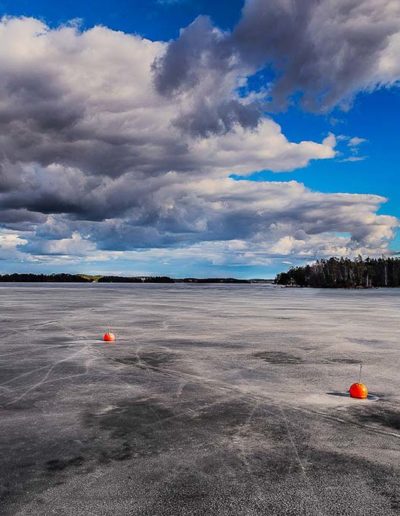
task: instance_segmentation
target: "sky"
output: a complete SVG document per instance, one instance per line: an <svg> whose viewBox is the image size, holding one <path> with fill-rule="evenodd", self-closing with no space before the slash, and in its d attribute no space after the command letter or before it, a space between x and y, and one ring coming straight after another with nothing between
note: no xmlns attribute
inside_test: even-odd
<svg viewBox="0 0 400 516"><path fill-rule="evenodd" d="M400 217L399 147L400 89L400 3L396 0L219 0L135 0L51 2L47 0L0 0L0 272L75 272L103 274L193 276L271 277L290 267L332 256L390 256L400 251L399 223Z"/></svg>

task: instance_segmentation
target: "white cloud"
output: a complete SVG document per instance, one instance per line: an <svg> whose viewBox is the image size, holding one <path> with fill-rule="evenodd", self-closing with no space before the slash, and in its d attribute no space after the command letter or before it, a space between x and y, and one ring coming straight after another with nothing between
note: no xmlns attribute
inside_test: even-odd
<svg viewBox="0 0 400 516"><path fill-rule="evenodd" d="M351 156L344 158L338 161L342 163L349 162L356 162L363 161L368 158L366 157L368 156Z"/></svg>
<svg viewBox="0 0 400 516"><path fill-rule="evenodd" d="M5 260L9 259L13 260L17 260L23 257L23 253L20 253L18 249L19 246L27 244L29 242L23 236L20 232L4 229L0 228L0 260Z"/></svg>
<svg viewBox="0 0 400 516"><path fill-rule="evenodd" d="M97 247L95 243L83 238L77 231L74 231L70 238L63 238L56 240L52 239L46 240L41 240L34 253L35 254L39 253L46 255L82 256L86 256L95 251Z"/></svg>
<svg viewBox="0 0 400 516"><path fill-rule="evenodd" d="M356 137L352 137L351 139L350 137L348 144L352 147L356 147L363 143L367 142L368 141L364 138Z"/></svg>

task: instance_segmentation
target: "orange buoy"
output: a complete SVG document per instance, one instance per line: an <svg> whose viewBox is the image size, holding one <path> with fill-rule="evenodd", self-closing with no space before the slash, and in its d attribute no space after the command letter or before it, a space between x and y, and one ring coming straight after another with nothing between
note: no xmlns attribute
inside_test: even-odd
<svg viewBox="0 0 400 516"><path fill-rule="evenodd" d="M350 397L360 399L366 399L368 396L368 390L365 384L361 383L362 367L363 365L361 361L360 363L359 378L357 383L352 384L349 390Z"/></svg>
<svg viewBox="0 0 400 516"><path fill-rule="evenodd" d="M108 342L112 342L116 340L116 338L114 334L108 331L104 334L103 339L104 341Z"/></svg>
<svg viewBox="0 0 400 516"><path fill-rule="evenodd" d="M365 399L368 397L368 390L365 384L361 383L356 383L352 384L349 390L350 395L352 398Z"/></svg>

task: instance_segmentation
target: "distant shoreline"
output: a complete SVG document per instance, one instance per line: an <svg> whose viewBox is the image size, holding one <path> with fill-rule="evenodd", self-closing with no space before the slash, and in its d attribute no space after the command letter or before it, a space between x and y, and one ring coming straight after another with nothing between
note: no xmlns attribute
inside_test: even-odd
<svg viewBox="0 0 400 516"><path fill-rule="evenodd" d="M99 283L123 283L142 284L146 283L159 284L174 284L178 283L195 284L246 284L263 283L270 284L274 283L274 279L248 279L226 278L173 278L166 276L141 276L133 277L92 275L80 274L68 274L64 273L56 274L38 274L14 273L0 275L0 283Z"/></svg>

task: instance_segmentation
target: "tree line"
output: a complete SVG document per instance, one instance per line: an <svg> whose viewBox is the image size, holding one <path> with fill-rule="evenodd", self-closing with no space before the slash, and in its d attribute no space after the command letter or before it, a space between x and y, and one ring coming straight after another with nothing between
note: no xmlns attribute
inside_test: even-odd
<svg viewBox="0 0 400 516"><path fill-rule="evenodd" d="M317 261L313 264L291 268L288 272L284 272L277 275L275 283L280 285L323 288L362 288L385 287L400 287L400 258L368 258L364 259L360 256L353 260L346 258L338 258L322 259Z"/></svg>
<svg viewBox="0 0 400 516"><path fill-rule="evenodd" d="M92 281L90 278L83 275L62 273L48 274L19 273L12 273L10 274L6 274L0 275L0 282L63 282L73 282L86 283Z"/></svg>
<svg viewBox="0 0 400 516"><path fill-rule="evenodd" d="M250 283L250 280L243 280L232 278L192 278L176 279L164 276L129 277L108 275L108 276L63 273L47 274L17 273L0 275L0 282L54 282L61 283L70 282L87 283L91 282L106 283Z"/></svg>

